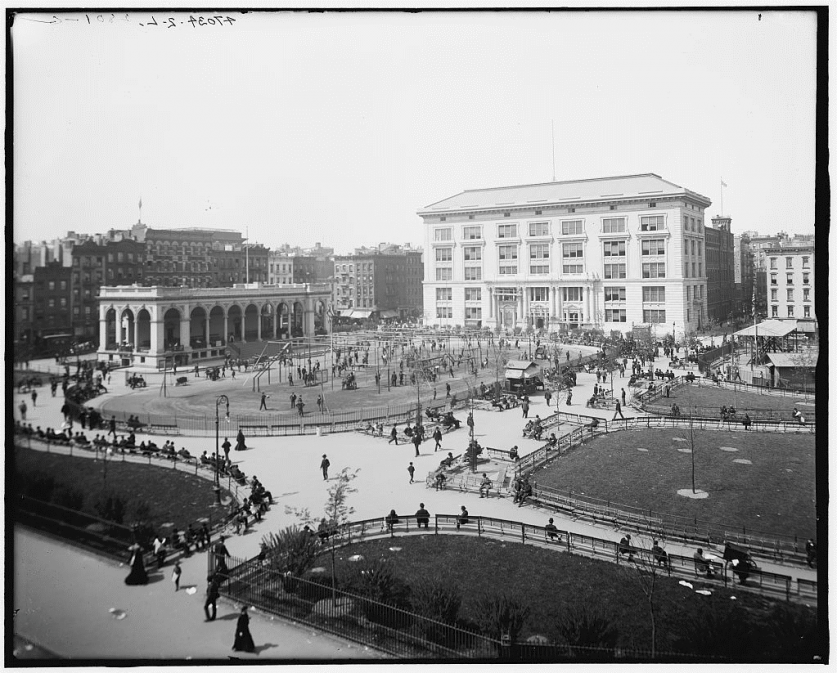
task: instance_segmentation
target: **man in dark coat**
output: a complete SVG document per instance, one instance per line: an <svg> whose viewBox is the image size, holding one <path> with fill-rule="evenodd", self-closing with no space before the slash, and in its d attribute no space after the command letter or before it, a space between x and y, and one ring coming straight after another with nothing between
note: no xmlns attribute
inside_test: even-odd
<svg viewBox="0 0 837 673"><path fill-rule="evenodd" d="M327 458L326 454L323 455L320 467L322 470L324 480L328 480L328 469L330 465L330 461Z"/></svg>
<svg viewBox="0 0 837 673"><path fill-rule="evenodd" d="M436 444L435 447L434 452L439 450L441 447L442 434L441 430L439 426L437 426L434 431L433 438Z"/></svg>
<svg viewBox="0 0 837 673"><path fill-rule="evenodd" d="M418 527L422 527L429 528L430 513L425 509L424 503L420 503L420 508L416 512L415 517L416 515L417 523Z"/></svg>
<svg viewBox="0 0 837 673"><path fill-rule="evenodd" d="M421 443L421 435L419 432L415 432L413 435L412 441L415 447L415 455L416 457L420 456L419 447Z"/></svg>
<svg viewBox="0 0 837 673"><path fill-rule="evenodd" d="M211 621L215 620L217 613L217 601L219 597L220 589L220 583L221 579L218 574L207 576L208 585L204 609L206 617L206 621Z"/></svg>

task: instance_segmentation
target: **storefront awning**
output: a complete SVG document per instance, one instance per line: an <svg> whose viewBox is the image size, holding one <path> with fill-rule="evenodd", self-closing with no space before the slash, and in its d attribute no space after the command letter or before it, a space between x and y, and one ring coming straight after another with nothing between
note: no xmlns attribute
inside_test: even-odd
<svg viewBox="0 0 837 673"><path fill-rule="evenodd" d="M797 329L797 322L794 320L767 320L757 325L748 327L735 333L736 337L746 336L749 337L755 336L762 337L784 337Z"/></svg>
<svg viewBox="0 0 837 673"><path fill-rule="evenodd" d="M366 319L371 315L372 311L368 309L352 309L347 317L355 319Z"/></svg>
<svg viewBox="0 0 837 673"><path fill-rule="evenodd" d="M385 310L380 313L381 318L395 318L399 315L398 311L394 310Z"/></svg>

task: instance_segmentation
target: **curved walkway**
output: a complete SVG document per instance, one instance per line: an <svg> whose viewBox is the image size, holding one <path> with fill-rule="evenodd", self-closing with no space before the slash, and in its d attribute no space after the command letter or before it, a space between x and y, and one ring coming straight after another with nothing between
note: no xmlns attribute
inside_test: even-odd
<svg viewBox="0 0 837 673"><path fill-rule="evenodd" d="M226 542L232 555L241 558L256 556L263 535L300 521L285 511L286 506L298 509L307 508L315 515L323 510L332 481L323 481L319 466L324 452L330 458L332 475L344 468L360 471L353 485L358 491L349 496L347 504L354 508L353 519L369 519L382 516L392 509L404 514L414 513L422 501L431 513L459 511L460 505L467 504L472 515L520 520L531 525L544 525L549 516L554 517L559 528L616 542L622 537L622 531L611 526L574 520L569 516L530 507L519 508L508 499L493 498L480 501L477 496L450 490L436 492L425 487L424 477L438 466L441 456L433 452L433 441L421 445L421 455L417 458L412 444L388 444L386 439L372 438L355 432L320 436L280 437L254 437L250 442L253 448L234 456L247 476L256 475L274 495L277 504L245 535L234 537ZM540 442L521 438L522 419L520 409L501 412L475 410L475 435L480 444L506 449L516 443L524 456L540 448ZM227 630L219 635L199 630L203 625L202 602L168 622L162 609L156 617L169 624L169 634L198 625L198 645L214 646L216 639L226 640ZM40 598L32 607L42 612L56 606L74 605L85 600L86 584L60 581L61 590ZM59 427L61 398L50 398L48 388L41 391L37 407L29 409L26 420L34 425ZM196 599L204 590L205 558L195 555L182 583L187 584L198 578L199 593L189 598ZM176 437L177 444L198 456L204 450L214 451L214 438ZM459 455L467 448L468 434L456 432L443 436L443 456L449 451ZM765 562L760 564L765 570L810 579L816 579L816 572L805 567L788 568ZM580 401L590 396L595 379L594 375L580 374L574 398ZM554 405L548 408L542 396L533 397L529 415L546 417L555 411ZM161 596L172 593L170 581L152 584L145 588L125 587ZM96 656L97 639L109 634L91 622L88 642L93 649L89 656ZM688 557L695 551L693 546L670 542L666 547L669 552ZM146 652L156 652L159 646L154 632L147 637L141 636ZM612 411L589 409L586 413L604 419L612 418ZM416 482L410 485L407 468L412 461L416 469ZM627 386L627 378L614 380L615 391ZM65 630L85 628L82 621L64 625ZM54 649L31 633L21 632L48 649ZM62 624L51 624L57 638L62 632ZM640 415L627 407L624 412L627 417ZM62 577L60 563L55 577ZM638 544L650 545L650 541L638 540ZM122 577L120 573L117 584L122 588ZM20 397L14 395L15 410ZM710 549L719 555L722 549ZM574 404L569 410L580 410Z"/></svg>

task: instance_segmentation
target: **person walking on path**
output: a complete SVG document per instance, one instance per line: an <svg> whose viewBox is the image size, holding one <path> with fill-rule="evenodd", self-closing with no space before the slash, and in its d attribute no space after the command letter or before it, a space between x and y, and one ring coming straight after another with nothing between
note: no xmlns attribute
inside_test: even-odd
<svg viewBox="0 0 837 673"><path fill-rule="evenodd" d="M295 407L296 401L296 394L292 392L290 396L290 404L292 410Z"/></svg>
<svg viewBox="0 0 837 673"><path fill-rule="evenodd" d="M228 570L226 562L226 559L230 557L230 554L224 543L227 535L221 535L220 539L215 545L213 549L216 572L217 576L222 579L227 574Z"/></svg>
<svg viewBox="0 0 837 673"><path fill-rule="evenodd" d="M524 418L528 418L529 407L529 403L525 400L521 406L522 410L522 417Z"/></svg>
<svg viewBox="0 0 837 673"><path fill-rule="evenodd" d="M304 414L304 405L305 407L301 394L297 399L296 405L298 412L298 414L301 418Z"/></svg>
<svg viewBox="0 0 837 673"><path fill-rule="evenodd" d="M207 577L208 584L204 609L206 617L206 621L215 621L217 614L217 601L219 597L221 577L216 573Z"/></svg>
<svg viewBox="0 0 837 673"><path fill-rule="evenodd" d="M571 406L572 394L572 390L570 389L567 394L566 404L567 406Z"/></svg>
<svg viewBox="0 0 837 673"><path fill-rule="evenodd" d="M407 470L410 476L410 480L409 483L414 483L414 476L415 468L412 462L410 462L408 467Z"/></svg>
<svg viewBox="0 0 837 673"><path fill-rule="evenodd" d="M259 411L263 410L267 410L266 401L267 397L266 393L262 392L261 395L261 399L260 404Z"/></svg>
<svg viewBox="0 0 837 673"><path fill-rule="evenodd" d="M393 426L390 433L390 438L388 442L388 444L393 442L394 441L397 447L398 443L398 436L397 427L398 426L394 425Z"/></svg>
<svg viewBox="0 0 837 673"><path fill-rule="evenodd" d="M153 549L157 562L158 569L162 568L165 562L166 555L165 540L163 536L158 535L153 542Z"/></svg>
<svg viewBox="0 0 837 673"><path fill-rule="evenodd" d="M37 394L37 390L32 390L31 396L33 407L34 409L36 406Z"/></svg>
<svg viewBox="0 0 837 673"><path fill-rule="evenodd" d="M327 455L323 453L323 455L320 467L321 468L324 480L328 480L328 469L330 465L330 461L327 459Z"/></svg>
<svg viewBox="0 0 837 673"><path fill-rule="evenodd" d="M545 400L548 407L550 406L550 402L552 398L552 396L551 391L547 390L544 395Z"/></svg>
<svg viewBox="0 0 837 673"><path fill-rule="evenodd" d="M179 586L182 573L182 569L180 565L180 561L178 559L175 563L172 574L172 581L175 586L175 592L179 592Z"/></svg>
<svg viewBox="0 0 837 673"><path fill-rule="evenodd" d="M116 423L115 416L112 415L112 417L109 423L109 430L108 434L113 434L114 438L116 438Z"/></svg>
<svg viewBox="0 0 837 673"><path fill-rule="evenodd" d="M247 606L242 606L237 622L234 643L232 649L234 651L240 651L252 653L256 651L253 639L249 629L249 623L250 619L247 613Z"/></svg>
<svg viewBox="0 0 837 673"><path fill-rule="evenodd" d="M419 447L421 443L421 434L418 432L414 432L413 436L412 441L415 447L415 456L418 457L420 456Z"/></svg>
<svg viewBox="0 0 837 673"><path fill-rule="evenodd" d="M288 380L289 386L293 387L294 383L293 382L293 378L292 373L289 372L288 375Z"/></svg>
<svg viewBox="0 0 837 673"><path fill-rule="evenodd" d="M19 410L23 421L26 421L26 416L27 406L25 402L25 400L22 400L19 406Z"/></svg>
<svg viewBox="0 0 837 673"><path fill-rule="evenodd" d="M223 452L224 450L225 461L229 461L229 453L231 448L231 444L228 437L225 437L225 441L222 445Z"/></svg>
<svg viewBox="0 0 837 673"><path fill-rule="evenodd" d="M433 438L435 441L435 447L434 452L439 450L441 447L442 433L440 427L436 426L433 436Z"/></svg>
<svg viewBox="0 0 837 673"><path fill-rule="evenodd" d="M446 383L446 398L449 398L451 395L451 388L449 383Z"/></svg>
<svg viewBox="0 0 837 673"><path fill-rule="evenodd" d="M622 412L621 404L620 403L618 399L617 399L615 403L615 410L614 415L612 420L616 420L616 416L617 414L623 419L625 418Z"/></svg>
<svg viewBox="0 0 837 673"><path fill-rule="evenodd" d="M129 576L125 578L125 584L130 585L144 585L148 584L148 577L144 565L142 548L137 544L131 545L132 556L129 564L131 569Z"/></svg>
<svg viewBox="0 0 837 673"><path fill-rule="evenodd" d="M624 388L622 388L621 391L622 405L625 405L626 403L626 392Z"/></svg>

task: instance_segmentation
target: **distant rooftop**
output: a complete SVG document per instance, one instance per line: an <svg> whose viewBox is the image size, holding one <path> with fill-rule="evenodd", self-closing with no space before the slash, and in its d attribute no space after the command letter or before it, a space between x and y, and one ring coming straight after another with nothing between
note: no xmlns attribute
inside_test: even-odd
<svg viewBox="0 0 837 673"><path fill-rule="evenodd" d="M417 212L422 215L429 215L441 211L513 207L532 207L537 204L570 205L575 202L603 201L632 198L645 198L651 200L662 197L688 195L708 208L712 203L707 197L670 182L653 173L608 177L469 190L429 205Z"/></svg>

